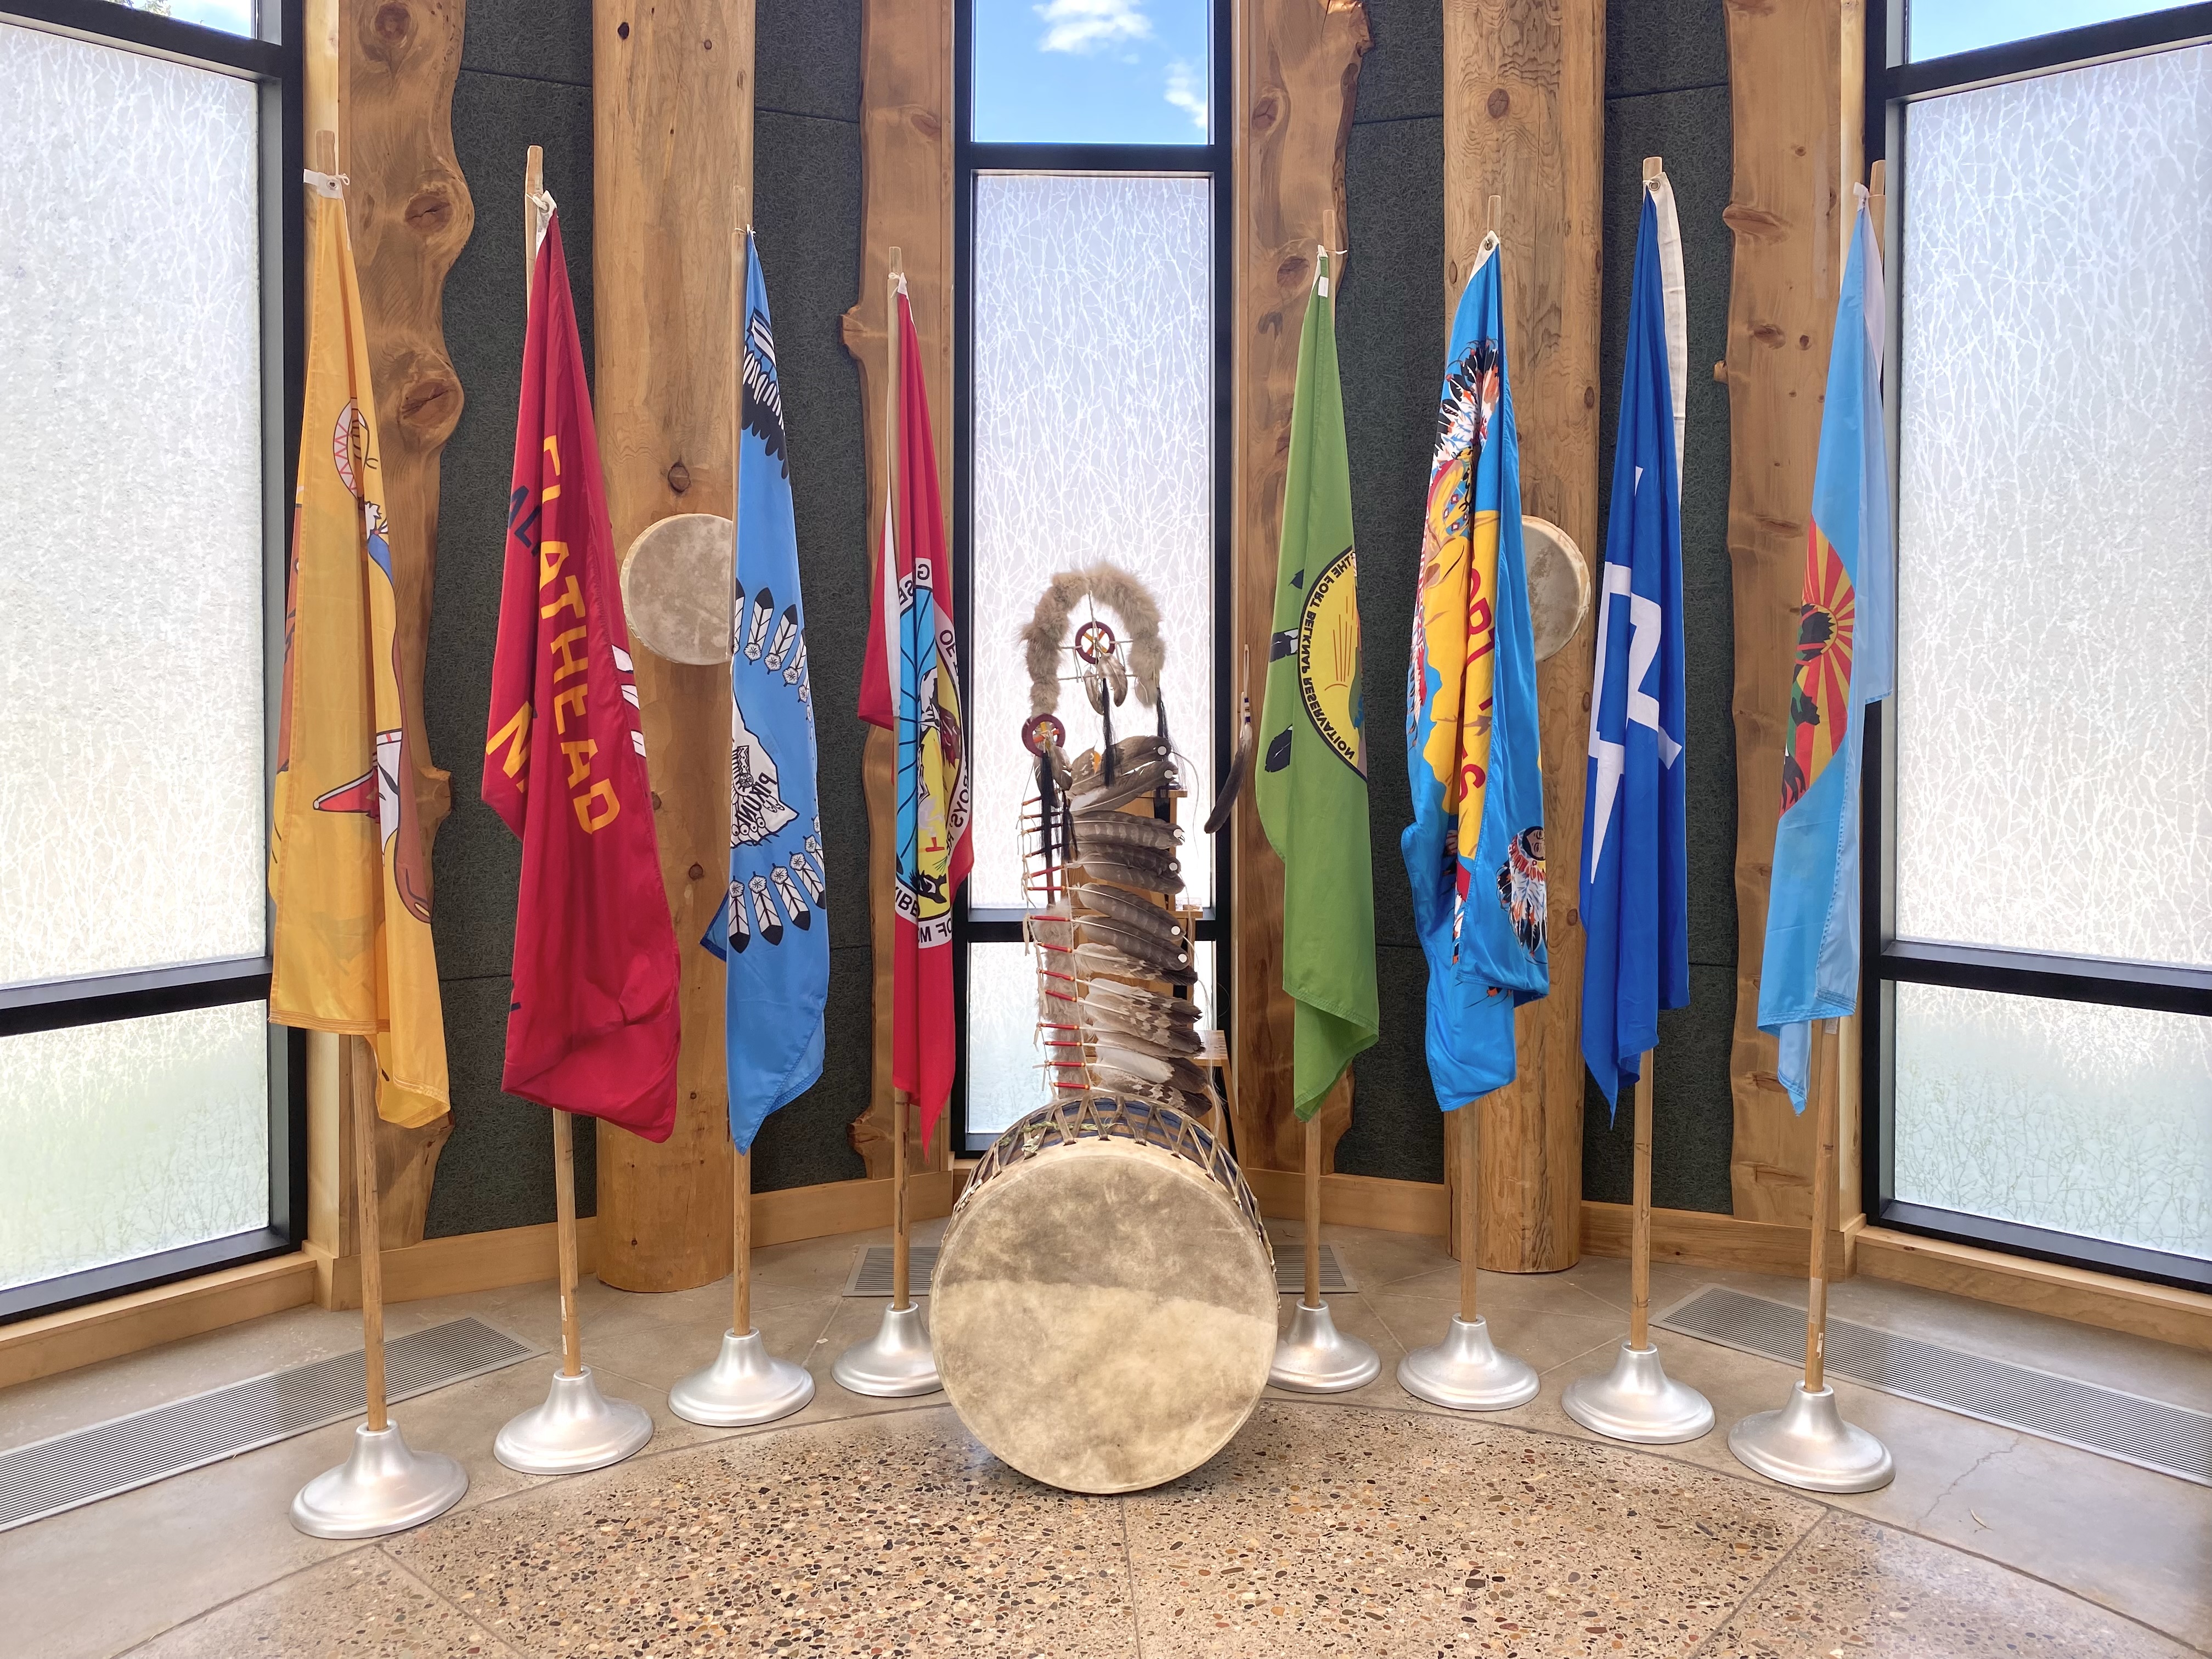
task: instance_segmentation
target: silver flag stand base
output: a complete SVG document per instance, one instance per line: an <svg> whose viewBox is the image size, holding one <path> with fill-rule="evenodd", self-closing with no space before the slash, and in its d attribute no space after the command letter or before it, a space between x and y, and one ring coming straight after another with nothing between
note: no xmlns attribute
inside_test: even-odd
<svg viewBox="0 0 2212 1659"><path fill-rule="evenodd" d="M544 1402L513 1418L502 1427L495 1442L494 1455L504 1466L525 1474L553 1475L579 1473L608 1466L629 1457L649 1443L654 1431L650 1413L633 1401L604 1397L587 1366L574 1376L555 1373Z"/></svg>
<svg viewBox="0 0 2212 1659"><path fill-rule="evenodd" d="M306 1534L327 1539L357 1539L380 1536L417 1526L447 1510L466 1493L467 1474L454 1459L437 1453L415 1453L407 1444L395 1422L374 1432L364 1425L356 1427L353 1450L345 1462L314 1478L296 1494L290 1512L294 1526Z"/></svg>
<svg viewBox="0 0 2212 1659"><path fill-rule="evenodd" d="M714 1426L744 1426L774 1421L799 1411L811 1401L815 1389L812 1375L801 1366L771 1356L757 1328L742 1334L726 1330L714 1363L679 1381L670 1391L670 1407L676 1415L692 1423Z"/></svg>
<svg viewBox="0 0 2212 1659"><path fill-rule="evenodd" d="M832 1366L833 1378L848 1392L876 1397L909 1397L939 1390L942 1386L921 1308L918 1304L903 1310L887 1308L877 1334L848 1347Z"/></svg>
<svg viewBox="0 0 2212 1659"><path fill-rule="evenodd" d="M1593 1432L1623 1442L1656 1444L1675 1443L1699 1438L1713 1427L1716 1417L1711 1405L1698 1391L1667 1376L1656 1346L1638 1349L1624 1342L1610 1371L1578 1377L1564 1390L1560 1405L1571 1419Z"/></svg>
<svg viewBox="0 0 2212 1659"><path fill-rule="evenodd" d="M1887 1485L1894 1477L1894 1464L1889 1451L1875 1436L1843 1420L1832 1388L1809 1391L1801 1381L1794 1385L1791 1399L1782 1409L1747 1416L1732 1428L1729 1442L1731 1453L1746 1466L1781 1483L1811 1491L1841 1493L1870 1491Z"/></svg>
<svg viewBox="0 0 2212 1659"><path fill-rule="evenodd" d="M1326 1303L1310 1307L1301 1301L1295 1310L1290 1328L1277 1342L1268 1381L1273 1386L1304 1392L1329 1393L1354 1389L1373 1380L1380 1372L1380 1358L1372 1346L1361 1340L1339 1333Z"/></svg>
<svg viewBox="0 0 2212 1659"><path fill-rule="evenodd" d="M1401 1386L1415 1397L1450 1409L1486 1411L1508 1409L1526 1402L1538 1393L1538 1373L1523 1361L1499 1352L1492 1344L1483 1316L1468 1322L1455 1316L1443 1343L1406 1354L1396 1371Z"/></svg>

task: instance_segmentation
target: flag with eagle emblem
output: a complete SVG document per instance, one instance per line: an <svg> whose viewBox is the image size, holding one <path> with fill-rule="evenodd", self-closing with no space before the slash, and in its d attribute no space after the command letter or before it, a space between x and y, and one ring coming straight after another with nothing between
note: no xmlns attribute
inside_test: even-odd
<svg viewBox="0 0 2212 1659"><path fill-rule="evenodd" d="M747 232L744 337L739 343L742 426L739 437L732 668L732 832L728 893L703 943L726 963L726 1046L731 1135L738 1152L749 1152L765 1117L811 1087L822 1073L830 956L823 828L817 808L817 747L785 420L768 296L755 242Z"/></svg>
<svg viewBox="0 0 2212 1659"><path fill-rule="evenodd" d="M557 214L549 218L533 265L511 481L510 511L481 793L523 843L502 1089L538 1104L602 1118L657 1143L671 1135L678 1107L678 959L659 860L633 665L616 568L605 486Z"/></svg>
<svg viewBox="0 0 2212 1659"><path fill-rule="evenodd" d="M1285 866L1283 988L1295 1003L1293 1104L1299 1119L1310 1119L1356 1054L1376 1042L1378 1025L1360 635L1348 461L1331 302L1328 255L1323 249L1303 325L1294 397L1272 638L1261 730L1265 745L1254 790L1263 829Z"/></svg>
<svg viewBox="0 0 2212 1659"><path fill-rule="evenodd" d="M897 357L899 396L895 432L888 434L891 467L859 704L860 718L896 733L893 1085L918 1103L920 1143L926 1147L949 1094L957 1061L951 908L970 866L969 784L953 619L949 607L952 582L920 346L902 277L896 299L897 331L889 346Z"/></svg>
<svg viewBox="0 0 2212 1659"><path fill-rule="evenodd" d="M1401 838L1418 928L1429 969L1425 1048L1432 1085L1442 1109L1450 1111L1512 1081L1516 1074L1514 1008L1548 993L1544 824L1532 624L1523 556L1517 449L1504 335L1499 248L1490 237L1457 306L1440 398L1407 684L1407 762L1414 816Z"/></svg>
<svg viewBox="0 0 2212 1659"><path fill-rule="evenodd" d="M314 252L308 346L287 600L278 753L272 804L269 886L275 913L269 1006L273 1023L370 1038L380 1069L377 1108L381 1118L410 1127L431 1123L448 1110L447 1069L439 983L430 927L429 860L419 811L420 737L405 726L393 573L362 311L343 204L336 182L310 173Z"/></svg>
<svg viewBox="0 0 2212 1659"><path fill-rule="evenodd" d="M1894 657L1889 502L1881 383L1884 331L1882 260L1863 191L1836 314L1811 508L1759 1001L1759 1026L1780 1038L1778 1075L1797 1111L1805 1107L1812 1021L1849 1015L1857 1005L1859 975L1861 782L1864 708L1891 690Z"/></svg>

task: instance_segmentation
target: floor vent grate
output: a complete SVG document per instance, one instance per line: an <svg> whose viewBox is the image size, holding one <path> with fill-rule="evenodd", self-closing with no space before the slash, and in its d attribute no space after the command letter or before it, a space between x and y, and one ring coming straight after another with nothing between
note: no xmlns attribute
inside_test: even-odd
<svg viewBox="0 0 2212 1659"><path fill-rule="evenodd" d="M359 1350L264 1375L0 1454L0 1531L40 1519L360 1414L365 1408L364 1355ZM472 1318L462 1318L392 1340L386 1346L387 1394L394 1403L508 1365L540 1352Z"/></svg>
<svg viewBox="0 0 2212 1659"><path fill-rule="evenodd" d="M887 1297L892 1291L892 1247L886 1245L869 1246L858 1255L842 1293L845 1297ZM1304 1261L1302 1247L1292 1244L1277 1249L1275 1267L1279 1293L1303 1293ZM1321 1286L1323 1295L1356 1293L1357 1288L1333 1245L1322 1243ZM939 1251L936 1246L914 1245L910 1253L909 1289L914 1297L927 1295Z"/></svg>
<svg viewBox="0 0 2212 1659"><path fill-rule="evenodd" d="M1831 1316L1827 1323L1826 1368L1835 1375L1880 1390L2203 1485L2212 1486L2212 1414ZM1668 1329L1777 1359L1798 1362L1804 1353L1805 1314L1802 1309L1713 1285L1677 1306L1655 1322Z"/></svg>

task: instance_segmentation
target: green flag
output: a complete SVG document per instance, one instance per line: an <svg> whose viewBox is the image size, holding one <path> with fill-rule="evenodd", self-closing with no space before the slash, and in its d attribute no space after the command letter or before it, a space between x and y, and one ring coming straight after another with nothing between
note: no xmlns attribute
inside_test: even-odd
<svg viewBox="0 0 2212 1659"><path fill-rule="evenodd" d="M1285 866L1283 988L1296 1002L1294 1104L1298 1118L1310 1118L1356 1054L1376 1042L1378 1026L1358 608L1347 458L1326 252L1322 253L1301 333L1272 636L1261 729L1266 746L1255 788L1263 828Z"/></svg>

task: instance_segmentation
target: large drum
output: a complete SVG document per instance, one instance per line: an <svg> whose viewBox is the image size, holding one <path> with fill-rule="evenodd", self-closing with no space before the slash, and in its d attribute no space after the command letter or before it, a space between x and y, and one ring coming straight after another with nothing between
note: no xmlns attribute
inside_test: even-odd
<svg viewBox="0 0 2212 1659"><path fill-rule="evenodd" d="M932 1281L931 1336L944 1388L960 1419L996 1456L1034 1479L1071 1491L1109 1494L1152 1486L1196 1468L1225 1444L1252 1413L1266 1384L1276 1340L1278 1297L1272 1255L1254 1197L1233 1164L1205 1127L1173 1108L1092 1097L1039 1108L1006 1132L981 1161L946 1228Z"/></svg>

